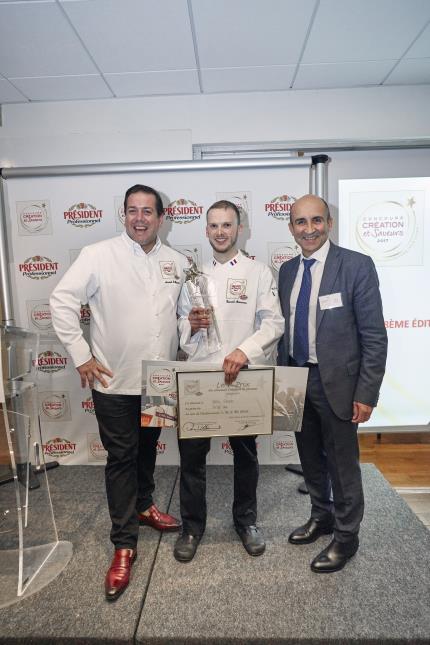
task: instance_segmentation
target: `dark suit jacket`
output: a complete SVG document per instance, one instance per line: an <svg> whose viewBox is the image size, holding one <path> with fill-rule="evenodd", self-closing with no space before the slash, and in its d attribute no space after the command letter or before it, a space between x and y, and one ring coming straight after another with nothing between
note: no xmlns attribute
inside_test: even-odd
<svg viewBox="0 0 430 645"><path fill-rule="evenodd" d="M341 419L351 419L353 400L375 407L385 369L387 349L387 336L383 317L378 278L372 259L364 254L342 248L330 242L330 248L325 264L318 296L341 293L342 307L321 310L319 299L317 305L316 334L316 350L321 378L325 394L334 413ZM282 264L279 277L279 292L283 314L285 318L285 332L279 343L278 365L288 365L289 343L290 295L299 266L300 256Z"/></svg>

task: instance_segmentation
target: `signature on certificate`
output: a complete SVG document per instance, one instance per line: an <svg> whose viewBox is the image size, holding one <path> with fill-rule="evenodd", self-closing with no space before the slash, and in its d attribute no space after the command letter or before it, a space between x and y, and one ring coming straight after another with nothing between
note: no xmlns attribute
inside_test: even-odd
<svg viewBox="0 0 430 645"><path fill-rule="evenodd" d="M242 431L260 424L260 422L250 420L246 422L236 422L238 425L239 427L235 429L238 432Z"/></svg>
<svg viewBox="0 0 430 645"><path fill-rule="evenodd" d="M204 423L200 422L186 422L183 427L183 430L187 432L192 431L207 431L218 430L222 427L214 422L208 422Z"/></svg>

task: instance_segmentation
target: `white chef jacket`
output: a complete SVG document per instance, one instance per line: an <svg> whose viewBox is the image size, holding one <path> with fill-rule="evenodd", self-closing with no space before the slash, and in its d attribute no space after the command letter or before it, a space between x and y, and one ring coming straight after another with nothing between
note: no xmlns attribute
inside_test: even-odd
<svg viewBox="0 0 430 645"><path fill-rule="evenodd" d="M188 315L192 307L185 285L182 290L178 307L179 316L180 345L192 361L200 361L223 364L224 357L237 348L241 349L248 358L250 364L262 365L273 363L276 342L284 331L284 319L281 312L276 284L269 268L261 262L253 260L239 252L233 259L222 264L213 259L209 264L203 266L202 271L207 277L209 299L214 311L223 346L218 351L209 354L206 336L201 330L191 336L191 326L188 319Z"/></svg>
<svg viewBox="0 0 430 645"><path fill-rule="evenodd" d="M98 391L110 394L136 395L141 393L141 360L175 360L178 344L177 319L177 302L185 276L184 271L189 265L187 258L180 253L162 244L158 237L155 245L148 254L124 232L119 236L83 248L76 260L53 291L50 300L53 325L58 336L71 356L75 366L80 366L93 356L113 372L113 378L105 377L110 385L106 389L96 380L94 386ZM84 338L80 325L80 306L89 303L91 311L91 349Z"/></svg>

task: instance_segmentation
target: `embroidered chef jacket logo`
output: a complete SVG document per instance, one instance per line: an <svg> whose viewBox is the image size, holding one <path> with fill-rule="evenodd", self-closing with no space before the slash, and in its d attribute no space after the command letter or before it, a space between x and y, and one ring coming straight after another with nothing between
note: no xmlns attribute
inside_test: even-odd
<svg viewBox="0 0 430 645"><path fill-rule="evenodd" d="M248 297L246 294L247 280L245 279L237 279L229 278L227 282L226 303L238 303L245 304Z"/></svg>
<svg viewBox="0 0 430 645"><path fill-rule="evenodd" d="M167 285L172 283L179 284L179 277L177 272L176 265L174 261L160 261L159 263L162 277Z"/></svg>

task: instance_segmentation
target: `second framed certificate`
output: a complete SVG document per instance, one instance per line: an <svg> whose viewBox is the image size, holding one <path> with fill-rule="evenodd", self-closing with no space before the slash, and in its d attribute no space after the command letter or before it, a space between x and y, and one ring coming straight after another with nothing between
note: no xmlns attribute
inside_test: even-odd
<svg viewBox="0 0 430 645"><path fill-rule="evenodd" d="M273 434L272 418L274 387L274 367L241 370L236 380L230 385L225 384L223 371L189 371L176 373L177 385L178 426L180 439L199 438L216 436L255 435Z"/></svg>

